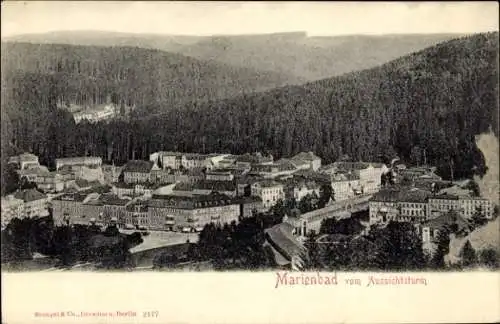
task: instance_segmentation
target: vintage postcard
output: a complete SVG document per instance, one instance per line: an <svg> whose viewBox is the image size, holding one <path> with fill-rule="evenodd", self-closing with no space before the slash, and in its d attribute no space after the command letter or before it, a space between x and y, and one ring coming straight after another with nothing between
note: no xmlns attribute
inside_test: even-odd
<svg viewBox="0 0 500 324"><path fill-rule="evenodd" d="M499 113L499 6L497 2L347 2L3 1L1 8L1 225L2 323L463 323L500 322Z"/></svg>

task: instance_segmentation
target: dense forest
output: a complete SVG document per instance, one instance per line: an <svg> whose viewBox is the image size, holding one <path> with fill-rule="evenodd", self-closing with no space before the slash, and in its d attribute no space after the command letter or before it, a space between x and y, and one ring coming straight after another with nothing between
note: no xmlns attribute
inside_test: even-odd
<svg viewBox="0 0 500 324"><path fill-rule="evenodd" d="M271 152L277 158L311 150L323 158L325 164L346 155L354 160L379 160L397 155L408 164L435 164L440 174L446 178L470 177L474 173L485 174L484 157L475 145L474 136L491 128L498 137L498 32L471 36L446 42L388 63L380 67L309 83L302 86L288 86L261 93L248 94L229 99L182 105L161 114L147 114L144 110L127 120L116 120L108 122L74 124L70 114L54 108L56 100L49 80L57 74L22 74L23 81L8 89L2 87L3 104L2 115L2 148L26 150L40 155L42 161L51 167L54 157L91 154L102 156L107 162L109 157L116 163L122 163L131 158L146 159L151 152L162 150L179 150L189 152L224 152L239 153L257 151ZM162 103L155 102L152 111L162 111ZM155 92L141 94L145 97L163 95Z"/></svg>
<svg viewBox="0 0 500 324"><path fill-rule="evenodd" d="M25 92L24 88L38 90L47 98L54 97L59 107L65 104L94 105L105 103L108 95L115 104L123 103L129 106L139 106L143 107L153 104L160 104L164 109L188 103L233 97L240 94L269 89L287 84L284 77L277 73L228 66L221 62L216 63L203 61L173 53L157 50L132 47L110 47L4 42L2 46L2 81L17 96L23 96L19 91Z"/></svg>

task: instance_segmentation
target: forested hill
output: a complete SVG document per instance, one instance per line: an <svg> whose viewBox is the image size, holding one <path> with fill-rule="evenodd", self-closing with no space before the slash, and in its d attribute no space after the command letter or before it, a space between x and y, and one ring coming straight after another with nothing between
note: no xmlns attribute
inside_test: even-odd
<svg viewBox="0 0 500 324"><path fill-rule="evenodd" d="M310 36L304 32L294 32L246 35L229 35L195 36L142 34L121 33L98 31L61 31L47 33L15 36L8 39L13 41L36 43L111 46L131 46L173 52L206 61L222 62L234 66L252 68L261 71L273 71L289 78L289 84L302 84L301 80L312 81L344 74L350 72L374 67L408 54L463 35L447 34L365 35L327 36Z"/></svg>
<svg viewBox="0 0 500 324"><path fill-rule="evenodd" d="M143 121L144 125L159 123L159 130L175 128L181 131L169 135L151 129L151 136L161 138L159 142L171 147L176 143L181 149L196 149L204 146L208 151L240 151L269 150L278 156L287 156L305 150L314 150L327 161L332 161L345 154L356 160L376 160L384 156L399 155L403 160L421 164L425 162L438 165L442 175L452 177L470 176L473 169L484 172L484 159L475 144L474 135L486 131L491 127L498 135L498 32L466 37L446 42L391 62L380 67L311 83L301 86L286 87L259 94L212 103L184 112L181 117L167 115Z"/></svg>
<svg viewBox="0 0 500 324"><path fill-rule="evenodd" d="M47 160L58 154L96 154L106 157L110 151L116 163L133 157L145 159L153 151L175 149L185 151L243 153L257 150L270 152L277 157L290 155L302 151L314 150L327 164L346 154L353 160L379 160L397 155L407 163L429 163L437 166L441 175L450 178L453 170L453 177L471 176L474 170L484 174L484 159L474 142L474 135L486 131L491 127L498 136L498 33L476 35L443 43L376 68L310 83L303 86L286 87L226 100L212 101L202 105L185 107L165 114L123 122L73 125L71 120L53 117L39 127L40 135L30 139L24 135L21 121L11 121L14 145L40 153Z"/></svg>
<svg viewBox="0 0 500 324"><path fill-rule="evenodd" d="M201 61L174 53L168 53L164 51L131 47L110 47L15 43L7 42L2 44L2 77L7 86L16 86L20 81L24 87L26 83L50 79L50 83L45 86L60 104L67 102L82 105L102 104L109 96L114 101L121 101L130 106L153 107L166 109L187 103L227 98L244 93L248 93L285 85L288 78L275 73L234 67L219 63Z"/></svg>

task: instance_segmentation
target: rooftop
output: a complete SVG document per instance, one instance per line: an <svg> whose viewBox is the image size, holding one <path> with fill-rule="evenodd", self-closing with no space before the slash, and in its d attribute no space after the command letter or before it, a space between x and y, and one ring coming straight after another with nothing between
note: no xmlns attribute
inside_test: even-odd
<svg viewBox="0 0 500 324"><path fill-rule="evenodd" d="M271 187L282 186L284 185L280 183L272 180L262 180L260 181L256 182L252 185L256 186L265 187Z"/></svg>
<svg viewBox="0 0 500 324"><path fill-rule="evenodd" d="M293 160L312 161L317 160L321 160L321 158L320 158L313 153L314 152L308 151L310 152L302 152L292 157Z"/></svg>
<svg viewBox="0 0 500 324"><path fill-rule="evenodd" d="M430 191L421 190L417 188L391 188L387 189L383 189L373 195L370 201L387 202L410 202L423 203L427 202L432 195Z"/></svg>
<svg viewBox="0 0 500 324"><path fill-rule="evenodd" d="M128 161L123 170L123 172L148 173L150 173L154 163L150 161L138 160L131 160L129 161Z"/></svg>
<svg viewBox="0 0 500 324"><path fill-rule="evenodd" d="M424 226L427 226L436 229L438 229L446 225L456 224L459 226L459 230L462 229L468 229L469 225L467 221L458 214L458 213L454 211L450 211L448 212L443 214L436 218L429 220L424 223Z"/></svg>
<svg viewBox="0 0 500 324"><path fill-rule="evenodd" d="M24 201L25 202L30 202L43 199L46 199L47 197L46 195L40 192L35 189L29 189L25 190L19 191L14 194L14 198L20 199Z"/></svg>
<svg viewBox="0 0 500 324"><path fill-rule="evenodd" d="M56 163L60 162L65 163L89 163L102 162L102 158L100 157L95 157L90 156L86 157L77 157L61 158L55 159Z"/></svg>
<svg viewBox="0 0 500 324"><path fill-rule="evenodd" d="M148 205L152 207L160 208L164 208L168 207L182 209L193 209L206 208L229 205L238 203L234 200L226 195L215 193L207 195L196 195L188 197L183 196L165 195L154 195L152 199L148 201Z"/></svg>

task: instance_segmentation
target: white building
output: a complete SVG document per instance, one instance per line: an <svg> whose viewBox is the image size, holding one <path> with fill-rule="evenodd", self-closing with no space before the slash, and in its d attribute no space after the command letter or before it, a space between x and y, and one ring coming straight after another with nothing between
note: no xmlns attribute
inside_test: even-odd
<svg viewBox="0 0 500 324"><path fill-rule="evenodd" d="M321 167L321 163L322 163L321 159L312 152L301 152L291 158L293 164L295 162L302 169L306 169L302 167L304 164L308 165L308 169L313 170L311 171L316 171Z"/></svg>
<svg viewBox="0 0 500 324"><path fill-rule="evenodd" d="M2 197L1 202L1 223L2 229L14 218L22 218L24 214L24 200L15 198L13 195L8 195L10 196Z"/></svg>
<svg viewBox="0 0 500 324"><path fill-rule="evenodd" d="M8 163L11 164L15 164L19 170L23 170L31 168L35 168L40 166L38 156L35 155L30 153L24 153L18 156L14 156L10 157Z"/></svg>
<svg viewBox="0 0 500 324"><path fill-rule="evenodd" d="M98 157L92 157L88 156L90 157L80 157L64 158L60 158L55 160L56 164L56 170L59 170L61 167L66 166L85 166L93 168L97 167L101 167L102 163L102 158Z"/></svg>
<svg viewBox="0 0 500 324"><path fill-rule="evenodd" d="M281 184L275 181L260 181L252 184L251 187L251 195L259 197L262 199L264 208L268 209L276 204L278 200L285 200L284 188L283 184Z"/></svg>

